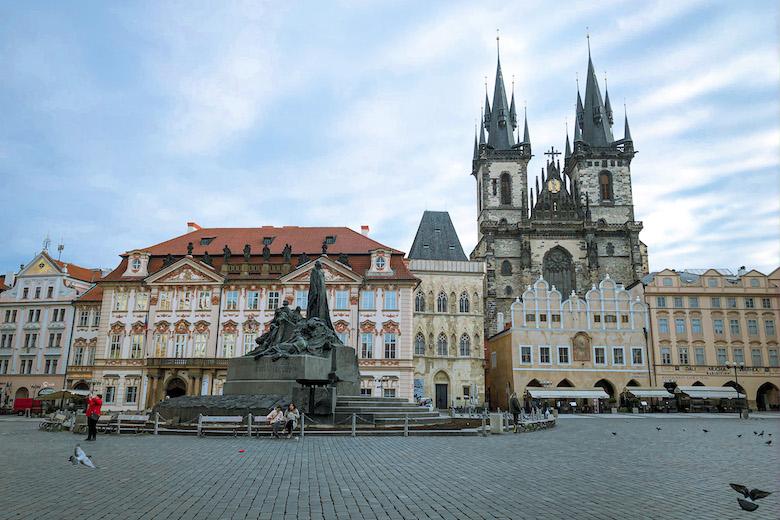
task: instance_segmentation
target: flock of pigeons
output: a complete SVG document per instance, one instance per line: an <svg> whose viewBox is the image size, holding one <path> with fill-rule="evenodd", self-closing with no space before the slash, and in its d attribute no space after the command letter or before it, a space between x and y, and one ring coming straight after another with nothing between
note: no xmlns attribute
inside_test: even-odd
<svg viewBox="0 0 780 520"><path fill-rule="evenodd" d="M773 493L756 489L749 489L745 486L740 484L730 483L729 485L736 491L742 494L745 497L737 499L739 505L743 510L751 512L756 510L759 506L755 502L756 500L764 498ZM753 431L755 437L764 437L765 433L765 429L760 432ZM771 446L772 442L772 438L764 442L766 445ZM702 428L702 433L709 433L709 430ZM656 426L656 431L662 431L662 427ZM612 436L617 436L618 432L611 432ZM767 437L772 437L772 433L767 433ZM741 438L743 434L738 434L736 438ZM683 427L683 431L687 431Z"/></svg>

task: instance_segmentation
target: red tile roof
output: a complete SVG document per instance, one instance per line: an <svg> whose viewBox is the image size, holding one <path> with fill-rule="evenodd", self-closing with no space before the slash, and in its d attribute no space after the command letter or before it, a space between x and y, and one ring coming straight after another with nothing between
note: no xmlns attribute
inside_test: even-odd
<svg viewBox="0 0 780 520"><path fill-rule="evenodd" d="M86 268L70 263L63 262L58 260L53 260L59 267L67 269L67 272L70 277L87 282L95 282L99 280L102 274L100 269L94 269Z"/></svg>
<svg viewBox="0 0 780 520"><path fill-rule="evenodd" d="M143 249L153 255L186 255L188 242L193 242L193 255L201 255L207 251L213 256L219 256L226 244L234 255L241 255L245 244L250 244L253 254L261 255L264 237L274 237L273 242L268 246L272 254L281 254L285 244L290 243L294 257L303 252L311 256L320 254L323 241L328 236L334 236L336 241L328 247L329 254L345 253L350 254L361 253L365 254L374 249L388 249L395 253L401 253L347 227L309 227L289 226L279 227L265 226L252 228L202 228ZM201 245L201 239L214 238L208 245Z"/></svg>
<svg viewBox="0 0 780 520"><path fill-rule="evenodd" d="M80 296L76 300L77 303L84 303L101 302L103 294L103 288L99 285L95 285Z"/></svg>
<svg viewBox="0 0 780 520"><path fill-rule="evenodd" d="M172 255L177 260L186 255L188 242L193 242L193 256L195 260L202 260L203 254L208 251L215 271L220 272L224 261L222 250L225 245L229 246L232 256L228 264L243 264L243 246L249 242L251 249L251 264L262 264L263 238L275 237L269 247L271 255L267 264L283 264L282 251L288 242L292 248L291 264L293 268L298 265L298 255L306 252L311 259L320 255L323 242L327 236L334 236L336 241L328 246L328 256L336 261L341 253L347 254L352 270L363 277L370 266L370 250L385 249L391 252L390 266L395 273L391 276L376 277L377 279L400 280L416 280L403 261L403 252L388 247L346 227L301 227L295 226L275 227L267 226L254 228L203 228L141 250L151 254L147 273L152 274L162 269L165 256ZM119 266L101 280L106 282L139 280L143 278L123 276L127 268L127 253L124 253ZM227 278L275 280L282 276L277 272L264 275L259 272L252 272L248 277L230 273ZM213 238L210 243L201 245L201 239Z"/></svg>
<svg viewBox="0 0 780 520"><path fill-rule="evenodd" d="M0 291L3 291L9 289L11 288L7 286L5 284L5 275L0 275Z"/></svg>

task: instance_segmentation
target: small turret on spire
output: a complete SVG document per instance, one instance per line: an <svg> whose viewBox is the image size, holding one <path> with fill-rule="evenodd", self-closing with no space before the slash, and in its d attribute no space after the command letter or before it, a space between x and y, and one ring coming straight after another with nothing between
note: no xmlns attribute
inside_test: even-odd
<svg viewBox="0 0 780 520"><path fill-rule="evenodd" d="M484 118L483 120L483 124L480 125L479 140L479 145L481 146L486 144L485 135L485 129L486 125L484 122Z"/></svg>
<svg viewBox="0 0 780 520"><path fill-rule="evenodd" d="M527 106L525 106L524 109L524 130L523 139L522 143L528 145L529 149L530 147L530 136L528 127L527 114Z"/></svg>
<svg viewBox="0 0 780 520"><path fill-rule="evenodd" d="M513 75L512 86L512 91L510 107L510 121L513 129L517 128L517 120L515 100L514 91L514 77Z"/></svg>
<svg viewBox="0 0 780 520"><path fill-rule="evenodd" d="M477 160L479 156L479 151L477 133L477 129L475 124L474 146L473 155L473 160Z"/></svg>
<svg viewBox="0 0 780 520"><path fill-rule="evenodd" d="M605 74L605 109L609 124L611 127L614 123L613 112L610 101L608 92L607 79L606 72Z"/></svg>
<svg viewBox="0 0 780 520"><path fill-rule="evenodd" d="M565 147L565 151L564 158L567 159L571 156L571 148L568 133L568 124L566 121L566 132Z"/></svg>
<svg viewBox="0 0 780 520"><path fill-rule="evenodd" d="M625 103L624 104L624 141L628 142L632 142L632 139L630 131L629 124L627 117L627 113Z"/></svg>

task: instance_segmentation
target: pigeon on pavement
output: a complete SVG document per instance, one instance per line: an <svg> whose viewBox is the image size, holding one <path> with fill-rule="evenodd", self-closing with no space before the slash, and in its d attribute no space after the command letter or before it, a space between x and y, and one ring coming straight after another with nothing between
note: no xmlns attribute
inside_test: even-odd
<svg viewBox="0 0 780 520"><path fill-rule="evenodd" d="M742 434L738 434L737 437L740 438L742 437Z"/></svg>
<svg viewBox="0 0 780 520"><path fill-rule="evenodd" d="M82 449L79 444L77 444L74 451L74 455L71 455L68 460L74 465L78 465L80 464L95 469L96 467L87 454Z"/></svg>
<svg viewBox="0 0 780 520"><path fill-rule="evenodd" d="M759 436L763 436L765 432L763 429L758 435Z"/></svg>
<svg viewBox="0 0 780 520"><path fill-rule="evenodd" d="M616 436L617 434L617 432L611 432L613 436Z"/></svg>
<svg viewBox="0 0 780 520"><path fill-rule="evenodd" d="M663 429L659 427L656 427L657 432L658 431L660 431Z"/></svg>
<svg viewBox="0 0 780 520"><path fill-rule="evenodd" d="M765 442L766 445L770 445L772 444L772 440L771 439Z"/></svg>
<svg viewBox="0 0 780 520"><path fill-rule="evenodd" d="M702 430L704 433L708 433L710 431L706 429L702 429Z"/></svg>

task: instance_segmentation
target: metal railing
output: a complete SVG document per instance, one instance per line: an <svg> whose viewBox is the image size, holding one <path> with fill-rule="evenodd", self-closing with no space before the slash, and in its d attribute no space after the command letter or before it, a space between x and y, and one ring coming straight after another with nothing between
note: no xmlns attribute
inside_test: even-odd
<svg viewBox="0 0 780 520"><path fill-rule="evenodd" d="M167 358L146 358L146 366L175 366L198 367L206 367L227 368L229 362L229 358Z"/></svg>

